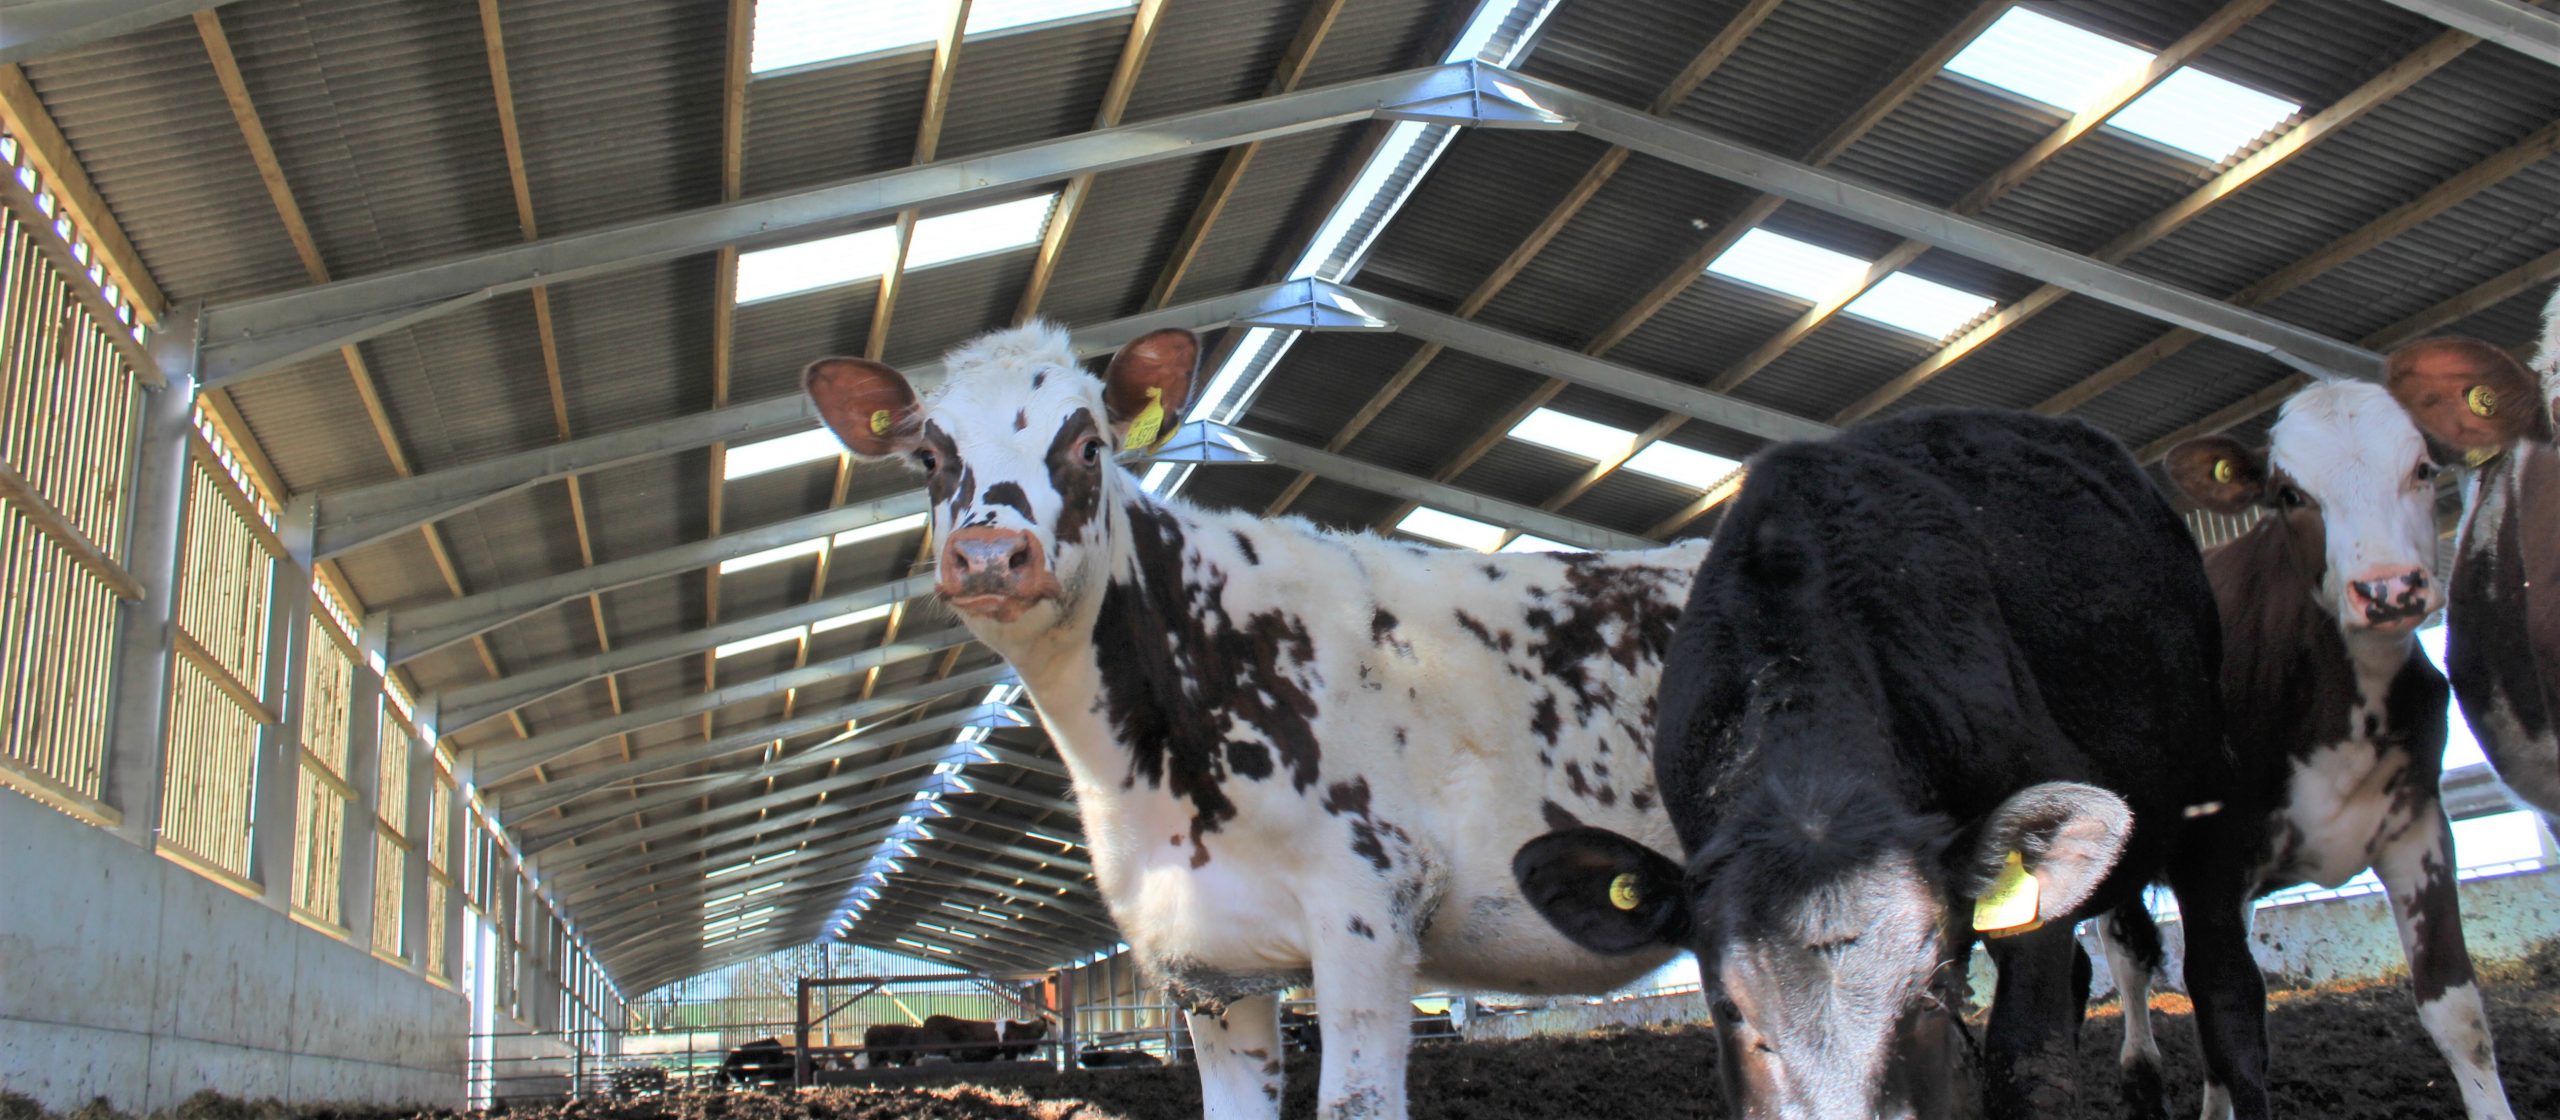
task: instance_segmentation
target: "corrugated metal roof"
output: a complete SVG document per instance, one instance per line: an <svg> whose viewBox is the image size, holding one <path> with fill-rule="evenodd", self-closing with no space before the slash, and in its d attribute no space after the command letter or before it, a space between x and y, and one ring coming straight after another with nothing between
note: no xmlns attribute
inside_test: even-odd
<svg viewBox="0 0 2560 1120"><path fill-rule="evenodd" d="M501 6L510 77L536 218L545 234L565 233L720 200L721 93L726 42L725 13L718 4L598 3L593 0L509 0Z"/></svg>

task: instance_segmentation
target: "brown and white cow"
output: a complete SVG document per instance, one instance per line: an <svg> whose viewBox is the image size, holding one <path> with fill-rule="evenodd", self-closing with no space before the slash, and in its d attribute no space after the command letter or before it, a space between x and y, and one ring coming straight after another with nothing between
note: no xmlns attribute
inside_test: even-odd
<svg viewBox="0 0 2560 1120"><path fill-rule="evenodd" d="M826 422L861 456L908 456L928 474L942 595L1020 673L1071 771L1102 894L1133 949L1188 1007L1209 1117L1277 1117L1282 1075L1277 993L1312 979L1326 1030L1319 1099L1325 1117L1402 1118L1411 997L1417 984L1530 992L1605 992L1660 964L1670 949L1609 958L1570 943L1525 903L1511 873L1512 854L1535 835L1587 821L1666 850L1675 843L1653 783L1648 734L1662 657L1704 542L1644 553L1479 555L1322 530L1306 522L1207 511L1147 493L1116 461L1138 431L1169 430L1193 396L1199 341L1187 331L1158 331L1123 346L1100 379L1081 369L1062 330L1039 323L978 338L946 356L947 381L922 397L892 368L857 359L825 358L807 369L806 386Z"/></svg>
<svg viewBox="0 0 2560 1120"><path fill-rule="evenodd" d="M2424 432L2468 461L2481 464L2467 497L2447 605L2449 675L2476 737L2502 780L2560 835L2560 292L2555 292L2533 370L2495 346L2467 339L2433 339L2398 351L2390 369L2389 388Z"/></svg>
<svg viewBox="0 0 2560 1120"><path fill-rule="evenodd" d="M2511 1117L2463 937L2451 831L2437 791L2450 703L2448 684L2417 644L2415 631L2443 602L2436 566L2435 494L2438 463L2418 431L2382 387L2357 381L2314 385L2287 401L2263 451L2219 435L2180 444L2168 457L2170 476L2200 505L2226 514L2261 509L2266 515L2241 537L2208 553L2205 562L2224 623L2224 718L2242 776L2222 812L2265 824L2239 858L2255 865L2260 893L2306 881L2334 889L2370 866L2385 888L2404 946L2421 1021L2452 1068L2471 1117ZM2103 925L2111 968L2127 1009L2143 1009L2156 947L2146 915L2128 907ZM2156 1083L2158 1058L2146 1014L2127 1014L2124 1059L2130 1083ZM2230 1102L2221 1085L2207 1084L2205 1116L2227 1116Z"/></svg>

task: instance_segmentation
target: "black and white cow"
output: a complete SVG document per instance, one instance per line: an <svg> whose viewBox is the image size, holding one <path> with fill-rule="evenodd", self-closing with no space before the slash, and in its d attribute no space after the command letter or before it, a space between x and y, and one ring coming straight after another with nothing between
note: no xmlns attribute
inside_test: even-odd
<svg viewBox="0 0 2560 1120"><path fill-rule="evenodd" d="M2074 1051L2088 967L2072 941L2073 920L2132 899L2164 865L2195 920L2191 974L2209 1030L2230 1040L2207 1051L2217 1065L2263 1041L2263 989L2246 953L2239 880L2225 862L2179 852L2191 807L2208 804L2230 780L2214 685L2219 646L2213 600L2188 532L2132 459L2110 438L2073 420L1944 411L1871 422L1825 442L1783 445L1758 456L1694 585L1663 680L1654 767L1688 858L1685 866L1599 828L1563 829L1522 849L1516 867L1528 896L1577 941L1601 953L1680 945L1695 950L1720 1043L1723 1086L1738 1115L1793 1118L1942 1117L1953 1108L1956 1018L1981 900L2034 877L1990 944L1999 980L1982 1054L1984 1105L1995 1118L2072 1115Z"/></svg>
<svg viewBox="0 0 2560 1120"><path fill-rule="evenodd" d="M1276 1117L1282 1078L1277 993L1311 979L1325 1020L1319 1103L1325 1117L1402 1118L1412 993L1421 977L1440 987L1599 993L1641 976L1669 951L1604 957L1564 940L1524 902L1509 870L1513 851L1547 829L1588 821L1666 847L1673 839L1653 784L1645 728L1678 608L1704 543L1642 553L1481 555L1324 531L1304 521L1212 512L1147 494L1117 462L1133 428L1169 430L1192 397L1200 343L1187 331L1158 331L1123 346L1100 379L1081 369L1062 330L1039 323L978 338L946 356L947 381L921 399L900 374L878 363L831 357L809 367L805 383L823 418L858 455L911 457L928 475L942 596L1020 673L1070 769L1102 894L1133 949L1187 1007L1210 1117Z"/></svg>
<svg viewBox="0 0 2560 1120"><path fill-rule="evenodd" d="M2415 640L2417 627L2444 602L2436 577L2435 458L2400 406L2377 384L2341 382L2315 385L2287 400L2262 452L2220 435L2180 444L2168 457L2170 476L2198 504L2223 513L2266 512L2257 525L2204 558L2223 620L2222 695L2242 780L2225 799L2225 816L2262 825L2235 835L2245 845L2229 854L2251 874L2254 895L2307 881L2332 889L2371 866L2391 899L2423 1025L2451 1065L2470 1117L2510 1117L2462 930L2450 828L2437 792L2450 703L2448 684ZM2148 915L2129 912L2102 925L2126 1014L2125 1067L2156 1082L2157 1054L2144 1012L2155 939L2142 933ZM2223 1085L2207 1084L2205 1116L2226 1116L2231 1106Z"/></svg>
<svg viewBox="0 0 2560 1120"><path fill-rule="evenodd" d="M2390 373L2390 389L2423 431L2466 460L2483 460L2468 495L2448 596L2448 672L2475 734L2504 784L2541 813L2556 837L2560 835L2560 290L2545 311L2545 326L2533 370L2494 346L2466 339L2434 339L2396 352Z"/></svg>

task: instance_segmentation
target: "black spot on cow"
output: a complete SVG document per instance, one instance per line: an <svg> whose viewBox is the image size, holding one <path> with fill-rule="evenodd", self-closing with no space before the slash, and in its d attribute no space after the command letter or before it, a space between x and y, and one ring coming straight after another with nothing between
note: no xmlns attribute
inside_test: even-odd
<svg viewBox="0 0 2560 1120"><path fill-rule="evenodd" d="M1583 823L1577 816L1551 800L1542 800L1541 807L1542 815L1550 831L1563 831L1582 827Z"/></svg>
<svg viewBox="0 0 2560 1120"><path fill-rule="evenodd" d="M1257 549L1250 538L1240 530L1234 530L1232 534L1235 544L1249 565L1258 566L1260 562Z"/></svg>
<svg viewBox="0 0 2560 1120"><path fill-rule="evenodd" d="M1487 648L1499 652L1507 652L1513 647L1513 638L1507 631L1497 635L1481 621L1462 608L1456 608L1453 613L1458 624Z"/></svg>
<svg viewBox="0 0 2560 1120"><path fill-rule="evenodd" d="M1482 571L1490 582L1500 582L1506 578L1507 574L1500 566L1491 563L1487 563L1480 566Z"/></svg>
<svg viewBox="0 0 2560 1120"><path fill-rule="evenodd" d="M1555 698L1551 693L1540 697L1533 708L1531 730L1551 746L1557 744L1561 726L1561 722Z"/></svg>
<svg viewBox="0 0 2560 1120"><path fill-rule="evenodd" d="M1354 915L1349 918L1347 928L1351 933L1366 939L1374 940L1376 936L1375 931L1359 915Z"/></svg>
<svg viewBox="0 0 2560 1120"><path fill-rule="evenodd" d="M965 512L973 504L975 493L974 474L960 455L952 438L936 424L929 422L925 425L924 440L934 462L927 480L928 493L935 506L950 505L955 513Z"/></svg>
<svg viewBox="0 0 2560 1120"><path fill-rule="evenodd" d="M1563 768L1571 790L1577 796L1589 798L1593 795L1592 789L1578 760L1569 760Z"/></svg>
<svg viewBox="0 0 2560 1120"><path fill-rule="evenodd" d="M1031 385L1035 391L1041 388L1045 382L1046 372L1046 368L1040 370L1036 370L1033 375Z"/></svg>
<svg viewBox="0 0 2560 1120"><path fill-rule="evenodd" d="M991 506L1002 506L1013 509L1028 521L1037 524L1027 495L1017 483L1007 480L990 486L985 490L984 501Z"/></svg>
<svg viewBox="0 0 2560 1120"><path fill-rule="evenodd" d="M1662 588L1672 585L1672 573L1659 569L1603 564L1592 553L1565 556L1567 586L1559 596L1562 616L1534 610L1529 623L1534 635L1526 649L1546 675L1562 683L1575 697L1578 720L1614 702L1615 692L1595 682L1587 667L1604 656L1628 672L1664 656L1679 618L1680 605L1666 598Z"/></svg>
<svg viewBox="0 0 2560 1120"><path fill-rule="evenodd" d="M1026 430L1028 425L1027 418L1027 410L1018 410L1012 426L1014 431L1019 432Z"/></svg>
<svg viewBox="0 0 2560 1120"><path fill-rule="evenodd" d="M1393 730L1393 744L1400 749L1405 747L1408 742L1408 733L1406 728L1398 727Z"/></svg>
<svg viewBox="0 0 2560 1120"><path fill-rule="evenodd" d="M1649 811L1652 807L1655 799L1653 794L1648 789L1638 789L1630 795L1630 804L1639 811Z"/></svg>
<svg viewBox="0 0 2560 1120"><path fill-rule="evenodd" d="M1351 850L1366 859L1380 872L1389 870L1394 862L1386 849L1386 842L1392 840L1400 844L1408 840L1407 834L1398 826L1374 818L1371 811L1371 791L1365 777L1356 777L1350 780L1334 783L1328 787L1323 806L1330 815L1349 817L1352 836Z"/></svg>
<svg viewBox="0 0 2560 1120"><path fill-rule="evenodd" d="M1099 435L1093 413L1079 408L1062 422L1045 457L1052 487L1062 501L1054 536L1061 544L1080 539L1098 512L1104 471L1110 467L1107 461L1087 465L1079 448L1085 439Z"/></svg>

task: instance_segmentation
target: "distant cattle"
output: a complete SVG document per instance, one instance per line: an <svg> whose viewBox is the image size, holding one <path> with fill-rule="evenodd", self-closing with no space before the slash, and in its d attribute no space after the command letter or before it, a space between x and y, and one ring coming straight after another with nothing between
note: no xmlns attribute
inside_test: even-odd
<svg viewBox="0 0 2560 1120"><path fill-rule="evenodd" d="M1160 1067L1164 1062L1154 1055L1142 1051L1127 1049L1095 1049L1084 1051L1079 1057L1079 1064L1085 1068L1147 1068Z"/></svg>
<svg viewBox="0 0 2560 1120"><path fill-rule="evenodd" d="M1684 864L1601 828L1566 828L1523 847L1515 865L1528 897L1573 938L1600 953L1682 944L1695 950L1723 1058L1717 1065L1736 1113L1772 1117L1944 1117L1953 1109L1965 962L1978 928L1991 927L1999 983L1983 1045L1985 1110L1994 1118L2074 1115L2076 1038L2087 967L2072 938L2073 921L2134 898L2164 862L2186 910L2192 962L2240 962L2242 975L2189 972L2200 1015L2218 1036L2260 1036L2263 992L2248 960L2242 887L2228 860L2174 855L2191 807L2211 801L2231 780L2215 695L2218 635L2212 594L2186 528L2120 445L2079 422L2006 414L1920 413L1868 424L1821 443L1780 445L1757 456L1696 580L1664 678L1654 767L1688 857Z"/></svg>
<svg viewBox="0 0 2560 1120"><path fill-rule="evenodd" d="M919 1029L918 1043L926 1053L938 1054L958 1062L1012 1061L1036 1053L1042 1040L1047 1038L1049 1025L1045 1019L986 1021L935 1014L927 1018Z"/></svg>
<svg viewBox="0 0 2560 1120"><path fill-rule="evenodd" d="M2503 782L2542 814L2555 836L2560 836L2560 291L2546 308L2535 368L2529 369L2495 346L2466 339L2430 339L2394 353L2389 371L2389 389L2429 437L2447 448L2449 462L2477 463L2479 475L2470 489L2449 589L2447 669L2475 735Z"/></svg>
<svg viewBox="0 0 2560 1120"><path fill-rule="evenodd" d="M794 1060L790 1051L775 1037L766 1037L744 1043L732 1050L724 1059L721 1069L721 1078L725 1084L737 1086L772 1085L788 1083L794 1079Z"/></svg>
<svg viewBox="0 0 2560 1120"><path fill-rule="evenodd" d="M1332 1116L1404 1117L1408 996L1419 984L1532 992L1601 992L1635 979L1668 957L1668 946L1619 958L1592 953L1559 936L1526 905L1509 871L1512 852L1544 830L1587 821L1663 847L1674 840L1646 762L1653 696L1678 609L1703 543L1645 552L1480 555L1323 530L1304 521L1214 512L1146 492L1117 459L1169 436L1194 398L1200 340L1186 331L1157 331L1124 344L1100 379L1082 370L1065 331L1040 322L983 336L946 355L944 383L922 396L894 369L855 358L820 359L804 375L818 413L856 454L905 457L926 473L942 596L1022 677L1071 773L1101 892L1135 953L1187 1011L1211 1115L1274 1118L1282 1076L1276 994L1311 981L1326 1020L1319 1107Z"/></svg>
<svg viewBox="0 0 2560 1120"><path fill-rule="evenodd" d="M2415 630L2445 601L2436 576L2435 459L2420 433L2380 385L2346 381L2307 388L2286 403L2263 451L2220 435L2182 443L2168 458L2171 476L2198 504L2223 513L2265 512L2254 528L2204 558L2223 619L2223 706L2243 780L2224 800L2224 815L2260 825L2236 830L2246 845L2230 855L2250 873L2252 894L2306 881L2332 889L2371 866L2392 902L2423 1024L2450 1065L2471 1117L2510 1117L2462 930L2451 832L2438 793L2450 698L2446 680L2417 644ZM2104 925L2111 966L2128 1012L2123 1059L2146 1112L2158 1114L2158 1061L2143 998L2159 950L2138 903ZM2225 1086L2207 1085L2207 1114L2216 1115Z"/></svg>
<svg viewBox="0 0 2560 1120"><path fill-rule="evenodd" d="M1316 1015L1292 1008L1282 1010L1280 1018L1282 1037L1287 1048L1301 1052L1321 1054L1322 1050L1322 1034L1320 1024Z"/></svg>
<svg viewBox="0 0 2560 1120"><path fill-rule="evenodd" d="M863 1038L863 1049L871 1069L912 1065L923 1052L924 1036L922 1027L903 1024L876 1024L866 1028Z"/></svg>

